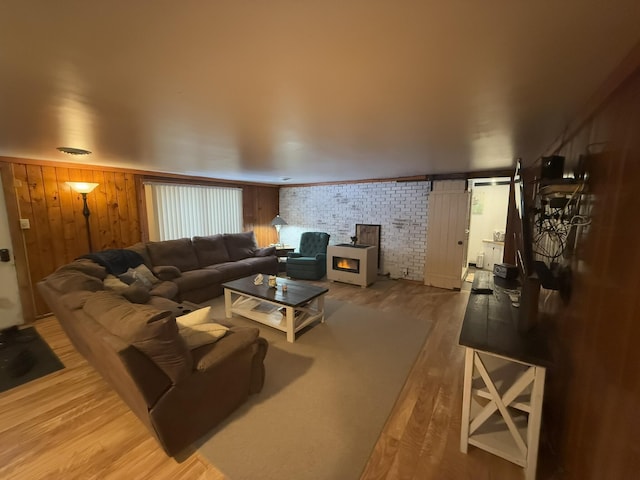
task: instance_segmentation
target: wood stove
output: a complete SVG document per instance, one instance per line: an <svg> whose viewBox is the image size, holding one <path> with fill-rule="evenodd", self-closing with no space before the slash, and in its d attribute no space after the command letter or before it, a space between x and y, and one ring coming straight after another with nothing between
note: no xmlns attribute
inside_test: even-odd
<svg viewBox="0 0 640 480"><path fill-rule="evenodd" d="M337 281L359 285L364 288L375 282L377 275L377 263L378 247L366 245L339 244L337 245L330 245L327 250L327 278L332 281Z"/></svg>

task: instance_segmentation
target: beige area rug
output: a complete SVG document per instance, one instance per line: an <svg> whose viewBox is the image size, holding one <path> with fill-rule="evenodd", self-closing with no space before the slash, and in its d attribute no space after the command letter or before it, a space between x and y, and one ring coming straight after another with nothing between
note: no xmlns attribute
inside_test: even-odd
<svg viewBox="0 0 640 480"><path fill-rule="evenodd" d="M300 334L295 343L288 343L283 332L234 316L234 322L240 325L258 326L270 345L266 360L266 382L262 393L253 396L221 425L199 442L199 452L232 480L294 479L299 480L346 480L359 478L399 393L431 327L430 322L409 317L399 312L386 312L338 301L326 300L326 322L313 324ZM215 318L224 318L223 301L218 299L212 302Z"/></svg>

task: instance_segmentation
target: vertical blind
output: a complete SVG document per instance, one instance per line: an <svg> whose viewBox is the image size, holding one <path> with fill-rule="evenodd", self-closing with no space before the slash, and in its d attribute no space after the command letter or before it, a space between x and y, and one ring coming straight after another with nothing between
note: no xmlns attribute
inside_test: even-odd
<svg viewBox="0 0 640 480"><path fill-rule="evenodd" d="M158 240L167 240L188 237L212 235L222 233L238 233L243 231L242 188L235 188L172 184L147 183L144 188L150 188L150 196L148 206L152 208L152 215L149 215L150 235Z"/></svg>

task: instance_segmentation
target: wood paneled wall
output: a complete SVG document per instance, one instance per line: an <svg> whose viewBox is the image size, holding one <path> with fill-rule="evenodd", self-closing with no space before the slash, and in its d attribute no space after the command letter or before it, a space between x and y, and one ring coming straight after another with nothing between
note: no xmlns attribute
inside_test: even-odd
<svg viewBox="0 0 640 480"><path fill-rule="evenodd" d="M263 247L273 243L277 243L277 234L274 227L270 225L272 220L279 212L279 187L257 186L245 186L243 189L243 204L244 226L245 230L254 230L258 245Z"/></svg>
<svg viewBox="0 0 640 480"><path fill-rule="evenodd" d="M120 172L71 168L31 164L11 163L20 218L29 220L30 228L22 230L34 296L36 316L44 314L50 310L35 291L35 284L58 267L84 254L89 253L88 239L81 195L74 192L65 182L70 181L96 182L100 185L86 197L91 214L89 218L94 251L110 248L121 248L139 241L141 236L136 187L133 174Z"/></svg>
<svg viewBox="0 0 640 480"><path fill-rule="evenodd" d="M640 203L640 70L636 70L572 136L560 145L559 153L565 156L569 165L575 165L581 157L586 164L589 212L592 223L579 234L574 255L566 259L573 268L573 293L567 305L555 296L555 292L542 291L543 317L553 331L552 342L555 365L549 370L545 415L548 437L561 467L558 477L583 480L635 478L640 470L640 358L637 350L640 337L640 226L638 221Z"/></svg>
<svg viewBox="0 0 640 480"><path fill-rule="evenodd" d="M30 321L36 316L48 313L49 309L39 296L35 287L37 282L60 266L89 252L88 240L84 217L82 196L72 191L65 181L82 181L99 183L98 187L87 196L93 251L111 248L122 248L140 241L146 236L141 227L144 223L144 213L140 207L142 182L145 172L133 172L95 167L91 169L18 159L3 158L3 180L9 179L5 184L14 188L18 213L14 216L15 224L19 218L30 220L30 228L19 231L20 247L24 248L24 265L18 265L20 259L16 259L17 266L25 268L30 298L34 308L24 308L26 319ZM279 209L279 187L238 184L243 190L244 230L255 230L257 242L261 247L277 242L275 229L269 224ZM207 183L202 179L190 179L186 177L179 180L186 182ZM155 175L154 179L163 178Z"/></svg>

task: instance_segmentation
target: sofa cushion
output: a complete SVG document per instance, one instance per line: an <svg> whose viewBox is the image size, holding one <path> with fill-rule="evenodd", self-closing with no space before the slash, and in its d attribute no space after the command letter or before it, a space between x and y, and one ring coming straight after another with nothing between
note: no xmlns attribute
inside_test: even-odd
<svg viewBox="0 0 640 480"><path fill-rule="evenodd" d="M58 272L72 270L81 272L87 275L95 277L103 280L106 278L107 274L106 268L91 260L87 259L77 259L72 262L68 264L62 266L56 270Z"/></svg>
<svg viewBox="0 0 640 480"><path fill-rule="evenodd" d="M171 315L157 321L152 322L138 332L133 340L132 345L139 349L149 357L167 374L174 384L178 384L184 379L190 375L193 367L192 357L186 343L179 332L174 317Z"/></svg>
<svg viewBox="0 0 640 480"><path fill-rule="evenodd" d="M129 287L130 283L133 283L133 281L129 283L125 282L121 279L109 273L103 281L104 288L107 290L120 291L125 289Z"/></svg>
<svg viewBox="0 0 640 480"><path fill-rule="evenodd" d="M65 307L71 310L75 310L82 309L87 300L93 295L93 292L87 291L78 291L65 294L60 299Z"/></svg>
<svg viewBox="0 0 640 480"><path fill-rule="evenodd" d="M147 242L147 249L152 262L154 266L159 265L171 265L176 267L182 272L194 270L199 268L198 260L190 238L181 238L183 239L161 241L159 242Z"/></svg>
<svg viewBox="0 0 640 480"><path fill-rule="evenodd" d="M125 298L131 302L139 304L145 304L149 301L151 296L149 292L146 288L135 285L131 285L124 289L118 292Z"/></svg>
<svg viewBox="0 0 640 480"><path fill-rule="evenodd" d="M103 283L101 279L94 276L91 276L76 270L58 270L46 278L47 285L61 293L65 293L77 291L90 291L95 292L104 289Z"/></svg>
<svg viewBox="0 0 640 480"><path fill-rule="evenodd" d="M224 240L226 248L232 261L240 260L248 257L252 257L257 249L257 245L253 231L235 234L224 234Z"/></svg>
<svg viewBox="0 0 640 480"><path fill-rule="evenodd" d="M173 299L177 296L178 292L178 286L174 282L168 281L161 281L161 282L153 286L149 293L150 295L155 296L163 297L169 299Z"/></svg>
<svg viewBox="0 0 640 480"><path fill-rule="evenodd" d="M278 272L279 263L277 257L273 256L267 257L253 257L244 259L238 262L242 264L247 265L252 271L248 274L254 273L275 274L279 273Z"/></svg>
<svg viewBox="0 0 640 480"><path fill-rule="evenodd" d="M174 279L173 282L177 285L180 292L191 291L212 285L224 281L221 274L218 272L209 268L202 269L184 272L181 277Z"/></svg>
<svg viewBox="0 0 640 480"><path fill-rule="evenodd" d="M276 255L276 248L275 246L271 246L269 247L259 248L255 251L254 255L257 257L263 257Z"/></svg>
<svg viewBox="0 0 640 480"><path fill-rule="evenodd" d="M152 263L146 246L142 241L137 243L125 249L130 250L135 252L141 256L145 265L150 268L152 268Z"/></svg>
<svg viewBox="0 0 640 480"><path fill-rule="evenodd" d="M147 305L155 306L154 307L161 310L167 310L175 312L175 310L179 303L173 300L171 300L165 297L157 296L152 296Z"/></svg>
<svg viewBox="0 0 640 480"><path fill-rule="evenodd" d="M130 303L121 296L111 292L99 292L92 295L85 303L83 310L110 332L126 341L144 353L150 358L164 371L174 384L178 383L191 373L193 365L193 359L184 341L179 334L176 322L171 312L164 310L159 310L151 306Z"/></svg>
<svg viewBox="0 0 640 480"><path fill-rule="evenodd" d="M151 306L133 304L120 295L113 292L105 291L95 293L88 299L83 308L85 312L96 320L112 333L124 339L130 339L143 326L166 317L170 315L170 311L160 310Z"/></svg>
<svg viewBox="0 0 640 480"><path fill-rule="evenodd" d="M124 282L117 277L109 273L103 282L105 290L111 290L123 296L128 300L134 303L144 304L148 302L150 298L149 288L139 282L135 282L130 285Z"/></svg>
<svg viewBox="0 0 640 480"><path fill-rule="evenodd" d="M203 346L192 350L195 369L199 371L204 371L227 359L233 352L240 350L255 342L259 335L259 329L252 327L232 327L221 340L216 343Z"/></svg>
<svg viewBox="0 0 640 480"><path fill-rule="evenodd" d="M227 262L227 263L209 266L205 270L217 272L220 277L220 282L223 282L240 278L253 274L252 268L249 265L242 262Z"/></svg>
<svg viewBox="0 0 640 480"><path fill-rule="evenodd" d="M199 237L197 236L193 237L193 243L199 262L200 267L204 267L210 265L222 263L230 261L229 254L225 245L223 235L212 235L214 236Z"/></svg>

